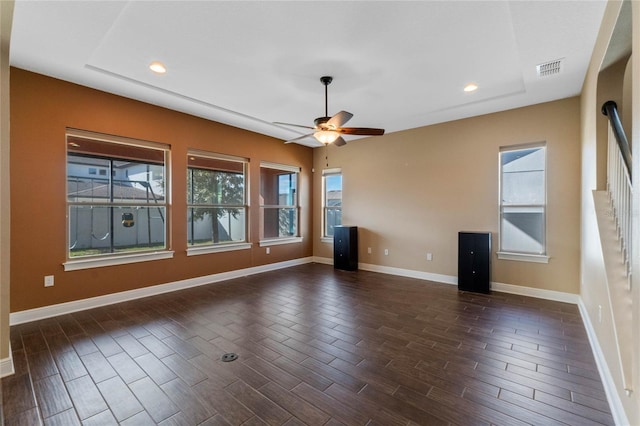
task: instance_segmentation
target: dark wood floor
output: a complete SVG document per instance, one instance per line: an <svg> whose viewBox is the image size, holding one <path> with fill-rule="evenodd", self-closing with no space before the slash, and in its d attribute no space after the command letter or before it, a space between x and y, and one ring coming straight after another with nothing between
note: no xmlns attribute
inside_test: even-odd
<svg viewBox="0 0 640 426"><path fill-rule="evenodd" d="M1 380L2 406L1 416L5 425L108 425L112 424L135 425L258 425L325 425L556 424L583 425L614 424L577 306L499 293L488 295L457 292L457 287L363 271L353 272L334 271L329 265L310 264L91 310L11 327L11 340L16 374ZM235 362L221 362L222 355L233 351L240 356Z"/></svg>

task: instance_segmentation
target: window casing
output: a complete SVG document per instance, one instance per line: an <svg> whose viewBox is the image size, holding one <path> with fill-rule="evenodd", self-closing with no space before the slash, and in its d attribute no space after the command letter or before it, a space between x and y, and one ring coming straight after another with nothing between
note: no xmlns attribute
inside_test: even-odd
<svg viewBox="0 0 640 426"><path fill-rule="evenodd" d="M497 256L502 259L547 262L546 231L546 150L545 144L535 144L525 146L501 148L500 157L500 249Z"/></svg>
<svg viewBox="0 0 640 426"><path fill-rule="evenodd" d="M197 151L190 151L188 155L187 186L187 237L190 254L213 251L220 251L219 249L231 249L248 248L247 241L247 225L248 209L246 191L248 161L247 159ZM205 250L210 248L217 248L217 250Z"/></svg>
<svg viewBox="0 0 640 426"><path fill-rule="evenodd" d="M300 168L298 167L262 162L260 169L260 234L261 246L266 241L280 240L286 242L299 240L299 206L298 193Z"/></svg>
<svg viewBox="0 0 640 426"><path fill-rule="evenodd" d="M168 249L168 223L169 197L167 192L169 147L166 145L68 129L66 137L67 147L67 224L68 230L67 263L77 260L164 251Z"/></svg>
<svg viewBox="0 0 640 426"><path fill-rule="evenodd" d="M334 227L342 224L342 178L341 169L324 169L322 175L323 199L322 198L323 212L323 238L329 239L333 238L334 232Z"/></svg>

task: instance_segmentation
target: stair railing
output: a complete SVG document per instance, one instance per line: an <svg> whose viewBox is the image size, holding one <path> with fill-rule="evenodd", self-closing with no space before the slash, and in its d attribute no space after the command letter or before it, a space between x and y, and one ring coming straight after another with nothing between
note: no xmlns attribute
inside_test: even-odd
<svg viewBox="0 0 640 426"><path fill-rule="evenodd" d="M631 230L632 188L631 177L632 153L618 114L616 102L608 101L603 104L601 112L609 118L607 169L607 187L617 228L618 237L627 275L628 287L631 288L631 258L632 254L631 237Z"/></svg>

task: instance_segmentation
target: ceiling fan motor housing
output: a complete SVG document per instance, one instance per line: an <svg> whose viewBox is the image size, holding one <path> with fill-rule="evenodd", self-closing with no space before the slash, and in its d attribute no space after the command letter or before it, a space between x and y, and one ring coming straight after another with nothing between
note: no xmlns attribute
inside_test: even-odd
<svg viewBox="0 0 640 426"><path fill-rule="evenodd" d="M320 78L320 80L325 86L329 85L332 81L332 77L330 76L324 76Z"/></svg>
<svg viewBox="0 0 640 426"><path fill-rule="evenodd" d="M284 123L275 123L282 124L305 128L312 130L313 132L287 141L284 143L291 143L312 136L314 136L318 142L325 144L333 143L337 146L345 145L346 141L342 138L341 134L372 136L384 134L384 129L364 128L344 128L343 125L352 118L353 114L346 111L341 111L331 117L328 116L328 86L334 78L330 76L323 76L319 79L325 87L325 116L316 118L314 121L315 127L313 128L306 126Z"/></svg>
<svg viewBox="0 0 640 426"><path fill-rule="evenodd" d="M314 120L315 127L321 128L330 127L324 125L329 121L331 117L319 117Z"/></svg>

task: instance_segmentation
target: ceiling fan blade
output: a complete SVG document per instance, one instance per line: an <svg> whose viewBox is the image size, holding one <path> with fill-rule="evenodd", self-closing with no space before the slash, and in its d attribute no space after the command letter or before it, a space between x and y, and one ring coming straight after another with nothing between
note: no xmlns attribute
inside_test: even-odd
<svg viewBox="0 0 640 426"><path fill-rule="evenodd" d="M340 111L340 112L336 114L327 121L327 125L328 125L334 128L339 128L353 117L353 114L350 113L345 111Z"/></svg>
<svg viewBox="0 0 640 426"><path fill-rule="evenodd" d="M335 145L339 147L340 146L346 145L346 141L341 137L339 137L332 143Z"/></svg>
<svg viewBox="0 0 640 426"><path fill-rule="evenodd" d="M350 135L360 135L379 136L384 134L385 130L376 128L362 128L354 127L352 128L338 128L334 130L337 132Z"/></svg>
<svg viewBox="0 0 640 426"><path fill-rule="evenodd" d="M273 124L279 125L283 125L296 127L308 129L315 129L314 127L302 125L294 124L290 123L278 122L273 122Z"/></svg>
<svg viewBox="0 0 640 426"><path fill-rule="evenodd" d="M300 140L310 137L313 137L313 133L309 134L303 135L302 136L292 139L285 141L285 144L287 144L299 141Z"/></svg>

